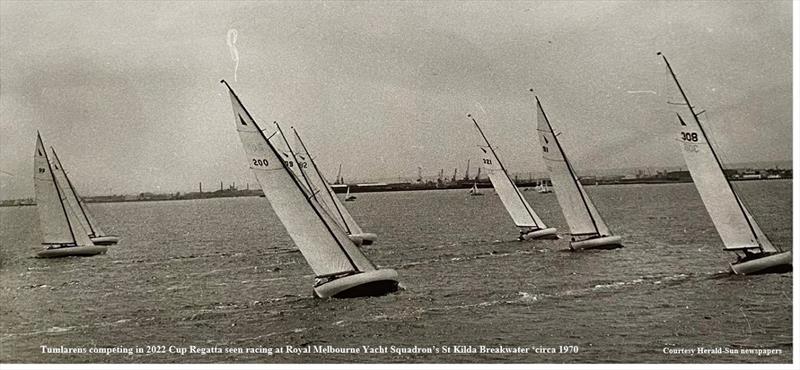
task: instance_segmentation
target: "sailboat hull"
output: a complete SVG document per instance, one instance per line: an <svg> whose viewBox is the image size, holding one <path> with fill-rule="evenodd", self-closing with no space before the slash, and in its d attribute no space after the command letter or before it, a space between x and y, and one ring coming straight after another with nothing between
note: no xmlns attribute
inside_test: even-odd
<svg viewBox="0 0 800 370"><path fill-rule="evenodd" d="M374 243L377 239L377 235L374 233L360 233L356 234L351 234L349 235L351 239L351 241L354 237L356 238L360 238L361 242L360 244L363 245L370 245Z"/></svg>
<svg viewBox="0 0 800 370"><path fill-rule="evenodd" d="M602 249L606 250L611 249L622 248L623 246L621 243L621 237L613 235L611 236L598 237L584 240L576 241L572 241L570 244L570 250L579 250Z"/></svg>
<svg viewBox="0 0 800 370"><path fill-rule="evenodd" d="M398 275L396 271L391 269L381 269L356 274L333 280L324 284L314 288L314 295L319 298L350 298L376 296L380 296L394 292L398 290Z"/></svg>
<svg viewBox="0 0 800 370"><path fill-rule="evenodd" d="M105 246L78 246L74 247L67 247L48 249L43 250L37 253L37 258L52 258L74 256L89 256L106 253L107 249Z"/></svg>
<svg viewBox="0 0 800 370"><path fill-rule="evenodd" d="M352 234L348 235L348 237L352 242L358 246L359 246L363 245L364 241L362 237L358 234Z"/></svg>
<svg viewBox="0 0 800 370"><path fill-rule="evenodd" d="M769 273L782 273L792 271L792 251L788 251L780 253L773 254L747 261L736 263L731 263L730 268L733 273L739 275L749 275Z"/></svg>
<svg viewBox="0 0 800 370"><path fill-rule="evenodd" d="M105 236L90 237L91 241L96 245L113 245L118 243L119 239L119 237L111 235L103 235Z"/></svg>
<svg viewBox="0 0 800 370"><path fill-rule="evenodd" d="M545 239L559 239L556 228L546 228L544 229L537 229L526 233L521 231L520 240Z"/></svg>

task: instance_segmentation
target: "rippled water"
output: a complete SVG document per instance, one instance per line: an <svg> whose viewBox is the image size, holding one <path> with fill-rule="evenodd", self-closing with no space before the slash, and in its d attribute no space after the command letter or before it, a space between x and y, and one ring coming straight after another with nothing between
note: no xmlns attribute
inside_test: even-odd
<svg viewBox="0 0 800 370"><path fill-rule="evenodd" d="M103 256L41 260L32 257L40 245L35 207L0 208L0 362L582 362L791 362L792 345L792 273L736 278L725 273L731 257L721 251L721 243L692 184L589 186L588 191L612 231L624 238L624 250L568 253L566 240L517 242L517 233L496 194L470 198L465 190L360 194L348 207L365 231L378 233L378 243L364 250L376 264L397 269L405 290L385 297L342 300L311 299L311 271L262 197L183 201L89 204L103 228L123 238ZM192 354L76 355L42 354L40 345L73 347L165 345L211 347L270 347L324 345L339 347L376 346L579 346L578 354L275 354ZM779 247L792 249L791 180L734 183L764 230ZM782 355L665 355L663 348L781 348ZM524 193L547 223L565 233L566 226L553 194Z"/></svg>

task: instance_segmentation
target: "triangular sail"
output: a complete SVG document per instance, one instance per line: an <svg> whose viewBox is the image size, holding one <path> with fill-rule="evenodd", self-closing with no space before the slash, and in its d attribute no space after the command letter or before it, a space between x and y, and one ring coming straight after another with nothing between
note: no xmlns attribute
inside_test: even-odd
<svg viewBox="0 0 800 370"><path fill-rule="evenodd" d="M241 103L232 89L228 87L235 117L235 124L245 151L248 163L276 214L316 275L321 277L353 272L374 270L374 266L358 249L343 231L334 222L303 186L288 167L277 150L262 131Z"/></svg>
<svg viewBox="0 0 800 370"><path fill-rule="evenodd" d="M543 222L522 195L519 190L509 177L491 148L487 147L480 147L483 154L483 168L485 169L492 184L501 201L514 221L515 225L522 228L546 228Z"/></svg>
<svg viewBox="0 0 800 370"><path fill-rule="evenodd" d="M63 178L67 186L65 190L65 193L69 206L78 211L78 218L81 225L87 232L89 237L101 236L104 235L97 227L95 222L82 199L77 193L62 164L55 150L51 147L53 167L59 179Z"/></svg>
<svg viewBox="0 0 800 370"><path fill-rule="evenodd" d="M537 109L537 129L542 147L543 158L546 164L555 193L569 227L571 235L598 235L605 236L612 235L583 188L560 145L537 97L536 101Z"/></svg>
<svg viewBox="0 0 800 370"><path fill-rule="evenodd" d="M62 245L93 245L84 231L74 210L68 203L64 191L64 181L59 182L50 163L40 136L38 134L34 156L34 185L37 209L39 215L43 244Z"/></svg>
<svg viewBox="0 0 800 370"><path fill-rule="evenodd" d="M687 167L709 215L727 250L735 250L761 248L764 252L774 252L778 251L758 226L725 176L721 163L698 117L698 113L689 101L666 58L662 55L679 97L678 102L667 102L676 111L679 127L677 140L681 143L681 148Z"/></svg>
<svg viewBox="0 0 800 370"><path fill-rule="evenodd" d="M298 168L305 173L306 177L310 181L312 190L318 193L317 198L341 227L349 234L361 234L363 231L335 194L333 190L318 167L296 130L294 130L296 144L295 145L298 162Z"/></svg>

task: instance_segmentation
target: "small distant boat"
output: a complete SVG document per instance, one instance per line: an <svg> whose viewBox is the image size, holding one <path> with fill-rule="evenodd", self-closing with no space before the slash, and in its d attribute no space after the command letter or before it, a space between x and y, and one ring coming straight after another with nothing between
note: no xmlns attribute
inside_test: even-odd
<svg viewBox="0 0 800 370"><path fill-rule="evenodd" d="M475 119L470 115L468 115L481 135L486 145L480 148L484 155L483 162L483 167L487 170L489 178L498 196L520 231L519 240L540 239L558 239L557 229L547 227L533 209L521 193L509 176L505 168Z"/></svg>
<svg viewBox="0 0 800 370"><path fill-rule="evenodd" d="M550 179L555 189L556 196L565 218L569 226L571 236L570 249L574 250L593 249L612 249L624 247L621 243L621 237L612 235L610 231L586 193L565 154L543 110L538 97L536 97L538 131L544 159L550 175Z"/></svg>
<svg viewBox="0 0 800 370"><path fill-rule="evenodd" d="M89 237L89 232L83 227L76 210L69 201L65 191L66 179L61 175L62 171L54 171L48 157L39 133L37 131L37 139L34 157L34 186L37 212L40 220L40 228L45 249L37 253L37 257L44 258L75 256L89 256L104 253L108 249L104 246L96 246Z"/></svg>
<svg viewBox="0 0 800 370"><path fill-rule="evenodd" d="M79 220L83 228L89 232L88 235L95 245L113 245L118 243L120 237L113 235L108 235L100 229L93 217L90 213L82 198L79 196L60 161L59 157L53 147L51 147L53 166L57 174L64 178L68 186L65 192L67 200L73 209L78 209Z"/></svg>
<svg viewBox="0 0 800 370"><path fill-rule="evenodd" d="M683 101L669 105L682 108L683 116L676 112L680 128L679 138L684 158L697 190L724 245L724 250L733 253L737 256L737 261L730 263L730 270L735 274L746 275L766 273L779 273L792 271L792 251L783 251L772 243L760 228L725 175L722 164L701 123L698 114L692 106L665 56L660 53Z"/></svg>
<svg viewBox="0 0 800 370"><path fill-rule="evenodd" d="M344 200L347 201L353 201L357 199L357 197L353 195L350 194L350 189L348 185L346 189L346 194Z"/></svg>
<svg viewBox="0 0 800 370"><path fill-rule="evenodd" d="M273 210L308 263L316 276L313 288L314 296L322 298L345 298L384 295L398 290L398 273L391 269L379 269L368 259L322 206L317 199L289 167L289 161L284 159L243 105L231 87L223 80L228 89L235 117L235 123L248 163ZM289 146L290 154L294 163L299 163L293 151ZM276 124L278 131L283 135L280 126Z"/></svg>
<svg viewBox="0 0 800 370"><path fill-rule="evenodd" d="M537 192L540 193L552 193L552 191L545 181L542 181L536 189Z"/></svg>
<svg viewBox="0 0 800 370"><path fill-rule="evenodd" d="M474 182L473 186L470 190L469 192L471 196L483 196L484 194L480 192L477 186L477 182Z"/></svg>
<svg viewBox="0 0 800 370"><path fill-rule="evenodd" d="M293 128L296 143L295 147L299 149L296 152L298 159L298 168L303 172L303 176L307 179L311 188L311 193L315 195L320 202L334 218L337 223L342 227L356 244L365 245L372 245L377 239L377 234L364 232L346 208L339 200L328 181L325 178L315 163L314 158L310 153L296 130Z"/></svg>

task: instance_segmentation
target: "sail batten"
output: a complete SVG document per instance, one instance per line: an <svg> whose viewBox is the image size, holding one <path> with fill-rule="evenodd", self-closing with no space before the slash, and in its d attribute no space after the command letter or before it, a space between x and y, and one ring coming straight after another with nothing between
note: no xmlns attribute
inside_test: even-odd
<svg viewBox="0 0 800 370"><path fill-rule="evenodd" d="M547 227L538 215L533 209L513 182L509 176L505 168L475 119L471 118L482 137L486 145L479 148L483 153L482 167L485 169L494 188L504 206L518 228L533 229L545 229Z"/></svg>
<svg viewBox="0 0 800 370"><path fill-rule="evenodd" d="M558 201L570 229L570 234L574 236L606 236L611 234L608 228L583 188L562 147L544 112L540 102L537 96L536 100L537 116L537 130L542 150L543 158L548 169L551 181Z"/></svg>
<svg viewBox="0 0 800 370"><path fill-rule="evenodd" d="M695 111L666 58L662 55L668 71L685 104L679 106L684 107L683 114L676 112L679 125L678 137L685 162L698 192L710 217L722 240L726 250L759 249L765 252L775 252L780 251L769 240L754 220L725 175L723 166L706 132ZM691 118L684 121L683 116Z"/></svg>
<svg viewBox="0 0 800 370"><path fill-rule="evenodd" d="M317 276L333 276L342 274L374 270L374 266L357 248L341 228L337 226L327 213L301 182L296 173L292 171L273 144L267 138L231 88L225 83L229 90L231 101L236 118L235 123L251 168L260 184L265 196L292 239ZM295 163L298 163L290 146L289 150Z"/></svg>

